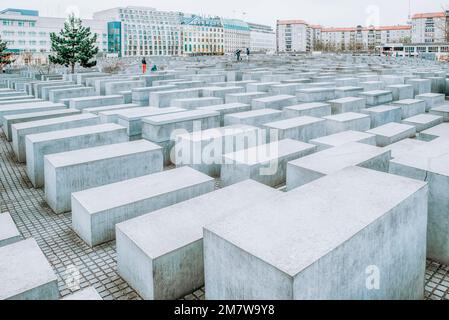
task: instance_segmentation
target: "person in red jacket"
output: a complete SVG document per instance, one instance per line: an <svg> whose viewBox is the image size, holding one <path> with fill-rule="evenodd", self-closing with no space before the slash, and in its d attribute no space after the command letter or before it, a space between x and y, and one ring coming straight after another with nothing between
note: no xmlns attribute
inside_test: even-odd
<svg viewBox="0 0 449 320"><path fill-rule="evenodd" d="M147 63L145 57L143 57L142 62L142 73L145 74L147 70Z"/></svg>

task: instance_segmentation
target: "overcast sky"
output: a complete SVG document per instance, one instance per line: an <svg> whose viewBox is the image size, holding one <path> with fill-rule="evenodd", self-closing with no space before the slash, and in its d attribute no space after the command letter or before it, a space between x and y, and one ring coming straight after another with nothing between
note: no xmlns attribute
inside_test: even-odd
<svg viewBox="0 0 449 320"><path fill-rule="evenodd" d="M41 16L66 16L67 11L77 10L82 18L90 18L93 12L117 6L148 6L163 10L170 10L210 15L218 15L231 18L243 18L248 21L270 25L274 26L277 19L303 19L310 23L328 26L348 26L374 24L389 25L402 24L406 22L409 10L409 0L1 0L1 7L8 7L39 10ZM411 0L411 13L440 11L443 6L449 6L449 0Z"/></svg>

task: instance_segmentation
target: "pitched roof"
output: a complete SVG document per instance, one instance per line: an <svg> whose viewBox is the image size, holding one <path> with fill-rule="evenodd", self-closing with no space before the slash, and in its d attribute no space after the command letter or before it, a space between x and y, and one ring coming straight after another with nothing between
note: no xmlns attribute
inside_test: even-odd
<svg viewBox="0 0 449 320"><path fill-rule="evenodd" d="M307 26L307 22L303 20L277 20L277 24L279 25L294 24L306 24Z"/></svg>
<svg viewBox="0 0 449 320"><path fill-rule="evenodd" d="M432 13L419 13L412 16L412 19L417 19L434 18L441 18L446 17L446 13L444 12L436 12Z"/></svg>

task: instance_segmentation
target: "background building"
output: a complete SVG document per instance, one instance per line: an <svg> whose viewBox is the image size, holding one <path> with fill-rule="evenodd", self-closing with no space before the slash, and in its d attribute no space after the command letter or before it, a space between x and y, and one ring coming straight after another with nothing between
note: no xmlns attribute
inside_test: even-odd
<svg viewBox="0 0 449 320"><path fill-rule="evenodd" d="M39 16L39 12L34 10L28 10L8 8L4 10L0 11L0 35L2 39L8 43L8 49L14 53L27 53L31 54L37 59L41 60L50 52L51 48L50 33L54 32L57 33L64 27L65 18L43 17ZM100 51L108 51L108 38L107 25L106 21L102 20L82 19L83 25L91 28L92 34L97 34L97 45Z"/></svg>
<svg viewBox="0 0 449 320"><path fill-rule="evenodd" d="M235 19L228 19L222 18L221 21L223 26L224 36L224 49L225 53L232 54L239 48L243 52L250 47L250 29L249 25L245 22L241 20Z"/></svg>
<svg viewBox="0 0 449 320"><path fill-rule="evenodd" d="M412 43L427 43L444 42L448 41L447 36L447 27L448 29L447 18L448 14L445 12L438 12L434 13L422 13L416 14L412 16Z"/></svg>
<svg viewBox="0 0 449 320"><path fill-rule="evenodd" d="M204 55L222 55L224 52L224 35L223 26L219 17L203 17L196 15L185 15L182 20L183 53L186 55L195 55L199 54Z"/></svg>
<svg viewBox="0 0 449 320"><path fill-rule="evenodd" d="M276 29L277 41L277 53L302 52L306 52L310 51L311 47L311 43L310 30L308 25L305 21L301 20L278 20Z"/></svg>
<svg viewBox="0 0 449 320"><path fill-rule="evenodd" d="M173 12L159 11L153 8L143 7L119 7L94 13L94 19L104 20L108 21L108 34L109 44L108 48L110 53L115 53L121 56L139 56L152 55L159 56L178 55L182 54L182 47L181 28L182 14L179 12Z"/></svg>
<svg viewBox="0 0 449 320"><path fill-rule="evenodd" d="M262 53L274 53L276 50L276 35L272 27L264 25L252 23L248 23L250 30L250 48L251 52Z"/></svg>

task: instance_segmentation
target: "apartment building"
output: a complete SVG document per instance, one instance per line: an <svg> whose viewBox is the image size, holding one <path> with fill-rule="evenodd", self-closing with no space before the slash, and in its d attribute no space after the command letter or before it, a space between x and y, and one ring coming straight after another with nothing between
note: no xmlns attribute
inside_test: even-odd
<svg viewBox="0 0 449 320"><path fill-rule="evenodd" d="M42 54L48 54L51 49L50 33L54 32L58 34L64 26L65 18L43 17L39 16L39 12L35 10L28 10L10 8L0 11L0 35L2 39L7 42L8 50L14 53L30 52L35 55ZM100 51L108 51L108 45L107 22L99 19L83 19L83 25L91 28L92 34L97 34L97 45Z"/></svg>
<svg viewBox="0 0 449 320"><path fill-rule="evenodd" d="M274 53L276 50L276 35L272 27L270 26L253 23L248 23L250 30L250 48L251 52L260 53Z"/></svg>
<svg viewBox="0 0 449 320"><path fill-rule="evenodd" d="M111 53L116 53L120 56L137 56L154 55L159 56L182 55L182 34L181 29L182 13L178 12L159 11L153 8L145 7L127 6L129 7L119 7L101 11L94 13L94 19L104 20L108 21L108 51Z"/></svg>
<svg viewBox="0 0 449 320"><path fill-rule="evenodd" d="M250 47L250 29L249 25L245 21L237 19L228 19L222 18L221 21L223 26L224 36L224 51L228 54L232 54L238 49L243 51Z"/></svg>
<svg viewBox="0 0 449 320"><path fill-rule="evenodd" d="M435 12L433 13L422 13L416 14L412 16L412 43L439 43L449 41L448 36L448 30L449 12Z"/></svg>
<svg viewBox="0 0 449 320"><path fill-rule="evenodd" d="M182 20L182 28L183 50L183 55L224 55L224 35L223 26L219 17L203 17L196 15L185 15Z"/></svg>
<svg viewBox="0 0 449 320"><path fill-rule="evenodd" d="M311 50L311 44L310 29L307 23L303 20L278 20L276 29L277 41L276 47L278 53L286 53L303 52L307 52Z"/></svg>

